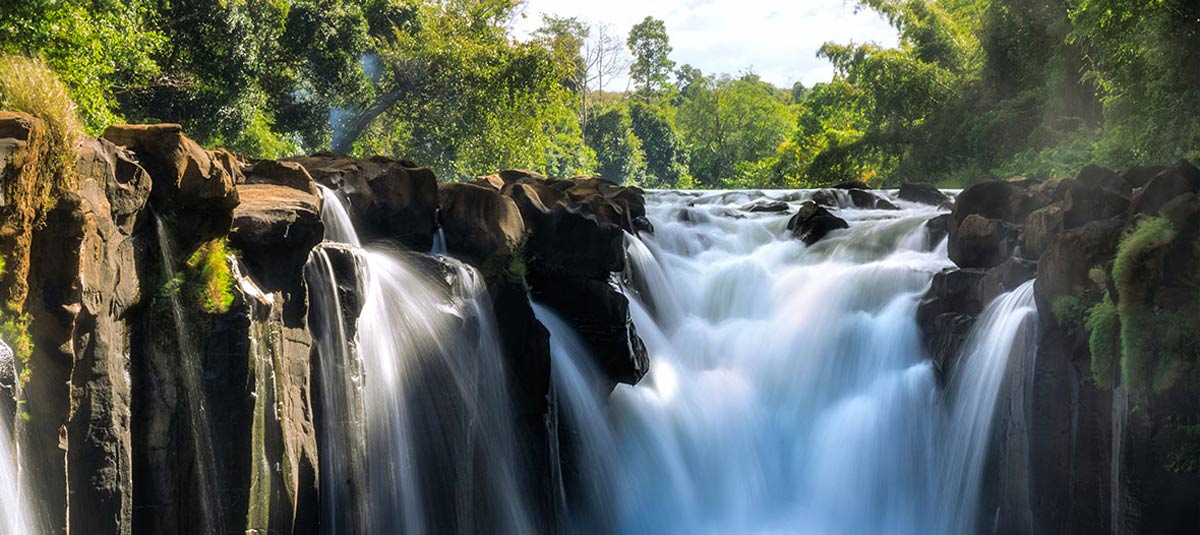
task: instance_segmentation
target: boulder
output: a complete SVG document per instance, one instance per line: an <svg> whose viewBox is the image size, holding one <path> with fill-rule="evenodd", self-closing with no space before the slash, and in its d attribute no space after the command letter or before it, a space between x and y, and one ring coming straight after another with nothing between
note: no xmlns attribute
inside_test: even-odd
<svg viewBox="0 0 1200 535"><path fill-rule="evenodd" d="M1130 197L1133 187L1116 173L1108 168L1095 165L1088 165L1082 169L1073 181L1065 181L1063 185L1072 184L1081 185L1096 189L1100 189L1126 199Z"/></svg>
<svg viewBox="0 0 1200 535"><path fill-rule="evenodd" d="M989 268L1000 264L1012 255L1017 245L1019 237L1017 229L1012 225L1001 220L988 218L978 214L970 214L960 223L950 226L949 256L958 266L966 268Z"/></svg>
<svg viewBox="0 0 1200 535"><path fill-rule="evenodd" d="M844 229L849 228L849 224L844 220L831 214L827 209L809 201L802 204L795 215L789 220L787 228L795 236L809 246L824 238L828 233L838 229Z"/></svg>
<svg viewBox="0 0 1200 535"><path fill-rule="evenodd" d="M786 202L763 199L742 206L741 210L753 213L777 213L789 211L790 207Z"/></svg>
<svg viewBox="0 0 1200 535"><path fill-rule="evenodd" d="M1135 166L1130 168L1121 174L1121 178L1132 188L1140 188L1144 186L1153 178L1167 169L1167 166L1161 165L1148 165L1144 166Z"/></svg>
<svg viewBox="0 0 1200 535"><path fill-rule="evenodd" d="M1123 215L1129 206L1128 189L1123 190L1110 183L1125 184L1119 177L1110 171L1105 170L1108 174L1110 184L1089 183L1082 178L1064 183L1060 190L1064 192L1061 214L1062 218L1061 223L1063 228L1068 229L1076 228L1093 221L1115 217ZM1087 176L1081 173L1081 177Z"/></svg>
<svg viewBox="0 0 1200 535"><path fill-rule="evenodd" d="M233 156L225 151L209 152L183 134L181 125L175 124L156 124L152 125L112 125L105 130L102 138L131 150L149 174L153 182L151 201L160 213L170 210L184 211L229 212L239 203L235 183L244 180Z"/></svg>
<svg viewBox="0 0 1200 535"><path fill-rule="evenodd" d="M495 275L490 269L507 269L508 264L525 238L526 228L519 209L513 199L489 188L467 183L447 183L439 185L439 217L448 252L480 267L486 264L497 263L484 270L486 275Z"/></svg>
<svg viewBox="0 0 1200 535"><path fill-rule="evenodd" d="M951 201L950 197L933 185L926 183L905 183L900 186L898 193L898 198L905 201L941 207L941 206L948 205Z"/></svg>
<svg viewBox="0 0 1200 535"><path fill-rule="evenodd" d="M246 184L271 184L289 187L314 195L319 195L316 185L312 177L302 165L296 162L288 161L262 160L252 164L244 170Z"/></svg>
<svg viewBox="0 0 1200 535"><path fill-rule="evenodd" d="M820 206L835 208L841 207L836 194L829 190L824 189L813 192L810 200Z"/></svg>
<svg viewBox="0 0 1200 535"><path fill-rule="evenodd" d="M1134 192L1130 207L1130 211L1135 214L1156 214L1166 204L1176 197L1188 193L1194 193L1200 190L1200 171L1186 161L1182 161L1165 169L1149 180L1145 186Z"/></svg>
<svg viewBox="0 0 1200 535"><path fill-rule="evenodd" d="M949 232L948 227L949 221L951 214L941 214L926 221L924 227L926 231L926 249L932 250L942 243L941 242L947 238Z"/></svg>
<svg viewBox="0 0 1200 535"><path fill-rule="evenodd" d="M1063 229L1063 203L1055 202L1031 213L1026 219L1021 234L1021 253L1024 258L1037 259L1044 253L1053 237Z"/></svg>
<svg viewBox="0 0 1200 535"><path fill-rule="evenodd" d="M986 304L981 295L981 284L986 274L983 270L949 268L935 275L928 290L918 306L916 320L921 330L926 347L933 359L939 373L939 379L943 380L951 375L954 359L976 318Z"/></svg>
<svg viewBox="0 0 1200 535"><path fill-rule="evenodd" d="M587 345L599 368L612 383L636 384L649 371L649 360L644 346L629 315L628 299L607 280L581 279L570 279L554 276L545 276L532 269L529 279L532 299L552 309L574 328Z"/></svg>
<svg viewBox="0 0 1200 535"><path fill-rule="evenodd" d="M1015 222L1012 198L1016 195L1017 187L1012 183L1005 181L990 180L977 183L963 190L956 200L952 213L955 221L961 223L968 215L977 214L987 219L992 219L1002 221Z"/></svg>
<svg viewBox="0 0 1200 535"><path fill-rule="evenodd" d="M233 246L243 252L247 266L257 282L268 292L278 291L290 285L301 276L310 251L323 239L324 227L320 217L320 199L316 194L282 185L253 183L237 186L240 203L233 213L234 223L230 239Z"/></svg>
<svg viewBox="0 0 1200 535"><path fill-rule="evenodd" d="M432 171L403 162L380 157L365 159L352 158L330 153L319 153L311 156L289 159L302 165L318 183L346 194L360 233L367 239L394 239L414 251L428 251L432 246L437 227L438 183Z"/></svg>
<svg viewBox="0 0 1200 535"><path fill-rule="evenodd" d="M1092 268L1105 266L1113 259L1124 228L1124 222L1116 219L1107 219L1089 223L1081 227L1064 231L1053 236L1045 253L1040 257L1035 293L1039 313L1039 319L1044 328L1051 328L1057 324L1052 310L1055 300L1062 297L1079 298L1089 291L1097 293L1101 291L1089 277L1089 272Z"/></svg>
<svg viewBox="0 0 1200 535"><path fill-rule="evenodd" d="M535 184L521 184L511 190L511 196L522 216L529 234L524 247L525 260L531 270L564 277L603 280L611 273L623 271L625 264L624 235L620 227L600 221L595 217L568 203L555 189Z"/></svg>
<svg viewBox="0 0 1200 535"><path fill-rule="evenodd" d="M850 189L849 193L851 200L856 207L866 209L891 210L898 210L900 209L888 200L866 190L860 189Z"/></svg>

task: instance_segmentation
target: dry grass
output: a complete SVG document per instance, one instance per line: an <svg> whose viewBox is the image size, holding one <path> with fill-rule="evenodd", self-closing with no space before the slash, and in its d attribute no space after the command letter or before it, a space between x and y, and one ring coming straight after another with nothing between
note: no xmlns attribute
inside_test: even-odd
<svg viewBox="0 0 1200 535"><path fill-rule="evenodd" d="M0 109L24 112L40 118L48 130L48 141L47 156L43 161L46 167L43 177L50 178L53 185L50 197L57 197L56 193L63 191L73 183L76 154L83 132L83 127L75 104L71 98L67 87L43 60L14 55L1 55L0 60Z"/></svg>

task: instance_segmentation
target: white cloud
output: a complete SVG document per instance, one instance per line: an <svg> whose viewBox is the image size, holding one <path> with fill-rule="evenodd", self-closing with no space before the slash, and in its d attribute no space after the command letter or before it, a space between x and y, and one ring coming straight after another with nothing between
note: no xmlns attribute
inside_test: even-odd
<svg viewBox="0 0 1200 535"><path fill-rule="evenodd" d="M528 0L523 15L514 22L518 35L525 36L540 26L543 14L570 16L611 24L619 34L626 35L632 26L649 15L664 20L674 49L672 57L679 64L692 64L707 73L724 73L735 74L751 69L768 81L782 87L790 87L793 82L801 81L807 85L830 79L833 71L828 62L816 57L817 50L825 42L873 41L884 46L895 46L897 34L878 14L868 10L856 12L853 1L839 0L614 0L590 1L568 0Z"/></svg>

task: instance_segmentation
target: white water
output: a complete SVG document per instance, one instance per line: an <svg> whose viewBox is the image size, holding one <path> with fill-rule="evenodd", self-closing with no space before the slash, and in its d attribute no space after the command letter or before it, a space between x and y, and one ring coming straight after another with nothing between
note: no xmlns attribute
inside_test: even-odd
<svg viewBox="0 0 1200 535"><path fill-rule="evenodd" d="M972 531L987 435L1004 365L1033 312L1028 286L1006 296L982 316L964 351L964 363L945 395L936 387L932 365L923 354L914 317L917 305L934 273L950 265L943 245L927 252L923 224L938 211L901 202L902 211L837 210L852 225L807 248L785 232L788 215L744 213L737 208L764 195L758 192L658 193L649 195L647 210L657 232L642 244L630 239L632 315L651 355L651 373L636 387L619 386L609 400L618 445L614 465L617 532L636 533L962 533ZM810 196L809 192L772 192L767 195L796 203Z"/></svg>
<svg viewBox="0 0 1200 535"><path fill-rule="evenodd" d="M0 513L0 535L22 535L36 532L21 488L19 476L19 466L10 426L11 422L6 418L0 424Z"/></svg>
<svg viewBox="0 0 1200 535"><path fill-rule="evenodd" d="M351 436L323 436L323 451L351 450L356 442L366 442L366 480L351 481L348 486L365 489L366 533L529 533L535 531L520 479L524 465L518 455L507 376L488 296L477 271L452 259L421 258L391 249L350 247L358 262L363 304L353 344L346 340L340 314L326 314L320 344L323 375L342 377L322 385L323 406L350 415L361 409L364 421L360 431L353 425L342 426ZM337 198L325 190L323 216L327 228L342 229L327 235L355 245L358 241ZM323 254L313 254L309 266L326 302L337 305L334 273ZM333 477L354 476L353 468L334 463L323 467ZM362 407L355 406L354 393L360 391ZM342 528L329 527L326 533L339 533Z"/></svg>

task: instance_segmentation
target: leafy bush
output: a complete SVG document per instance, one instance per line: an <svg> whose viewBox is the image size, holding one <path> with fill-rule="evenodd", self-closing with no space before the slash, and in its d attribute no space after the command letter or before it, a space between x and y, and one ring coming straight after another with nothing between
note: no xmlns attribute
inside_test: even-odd
<svg viewBox="0 0 1200 535"><path fill-rule="evenodd" d="M189 258L186 263L186 289L188 298L202 311L209 314L221 314L229 311L234 299L233 288L234 280L229 264L226 241L218 238L199 247Z"/></svg>

